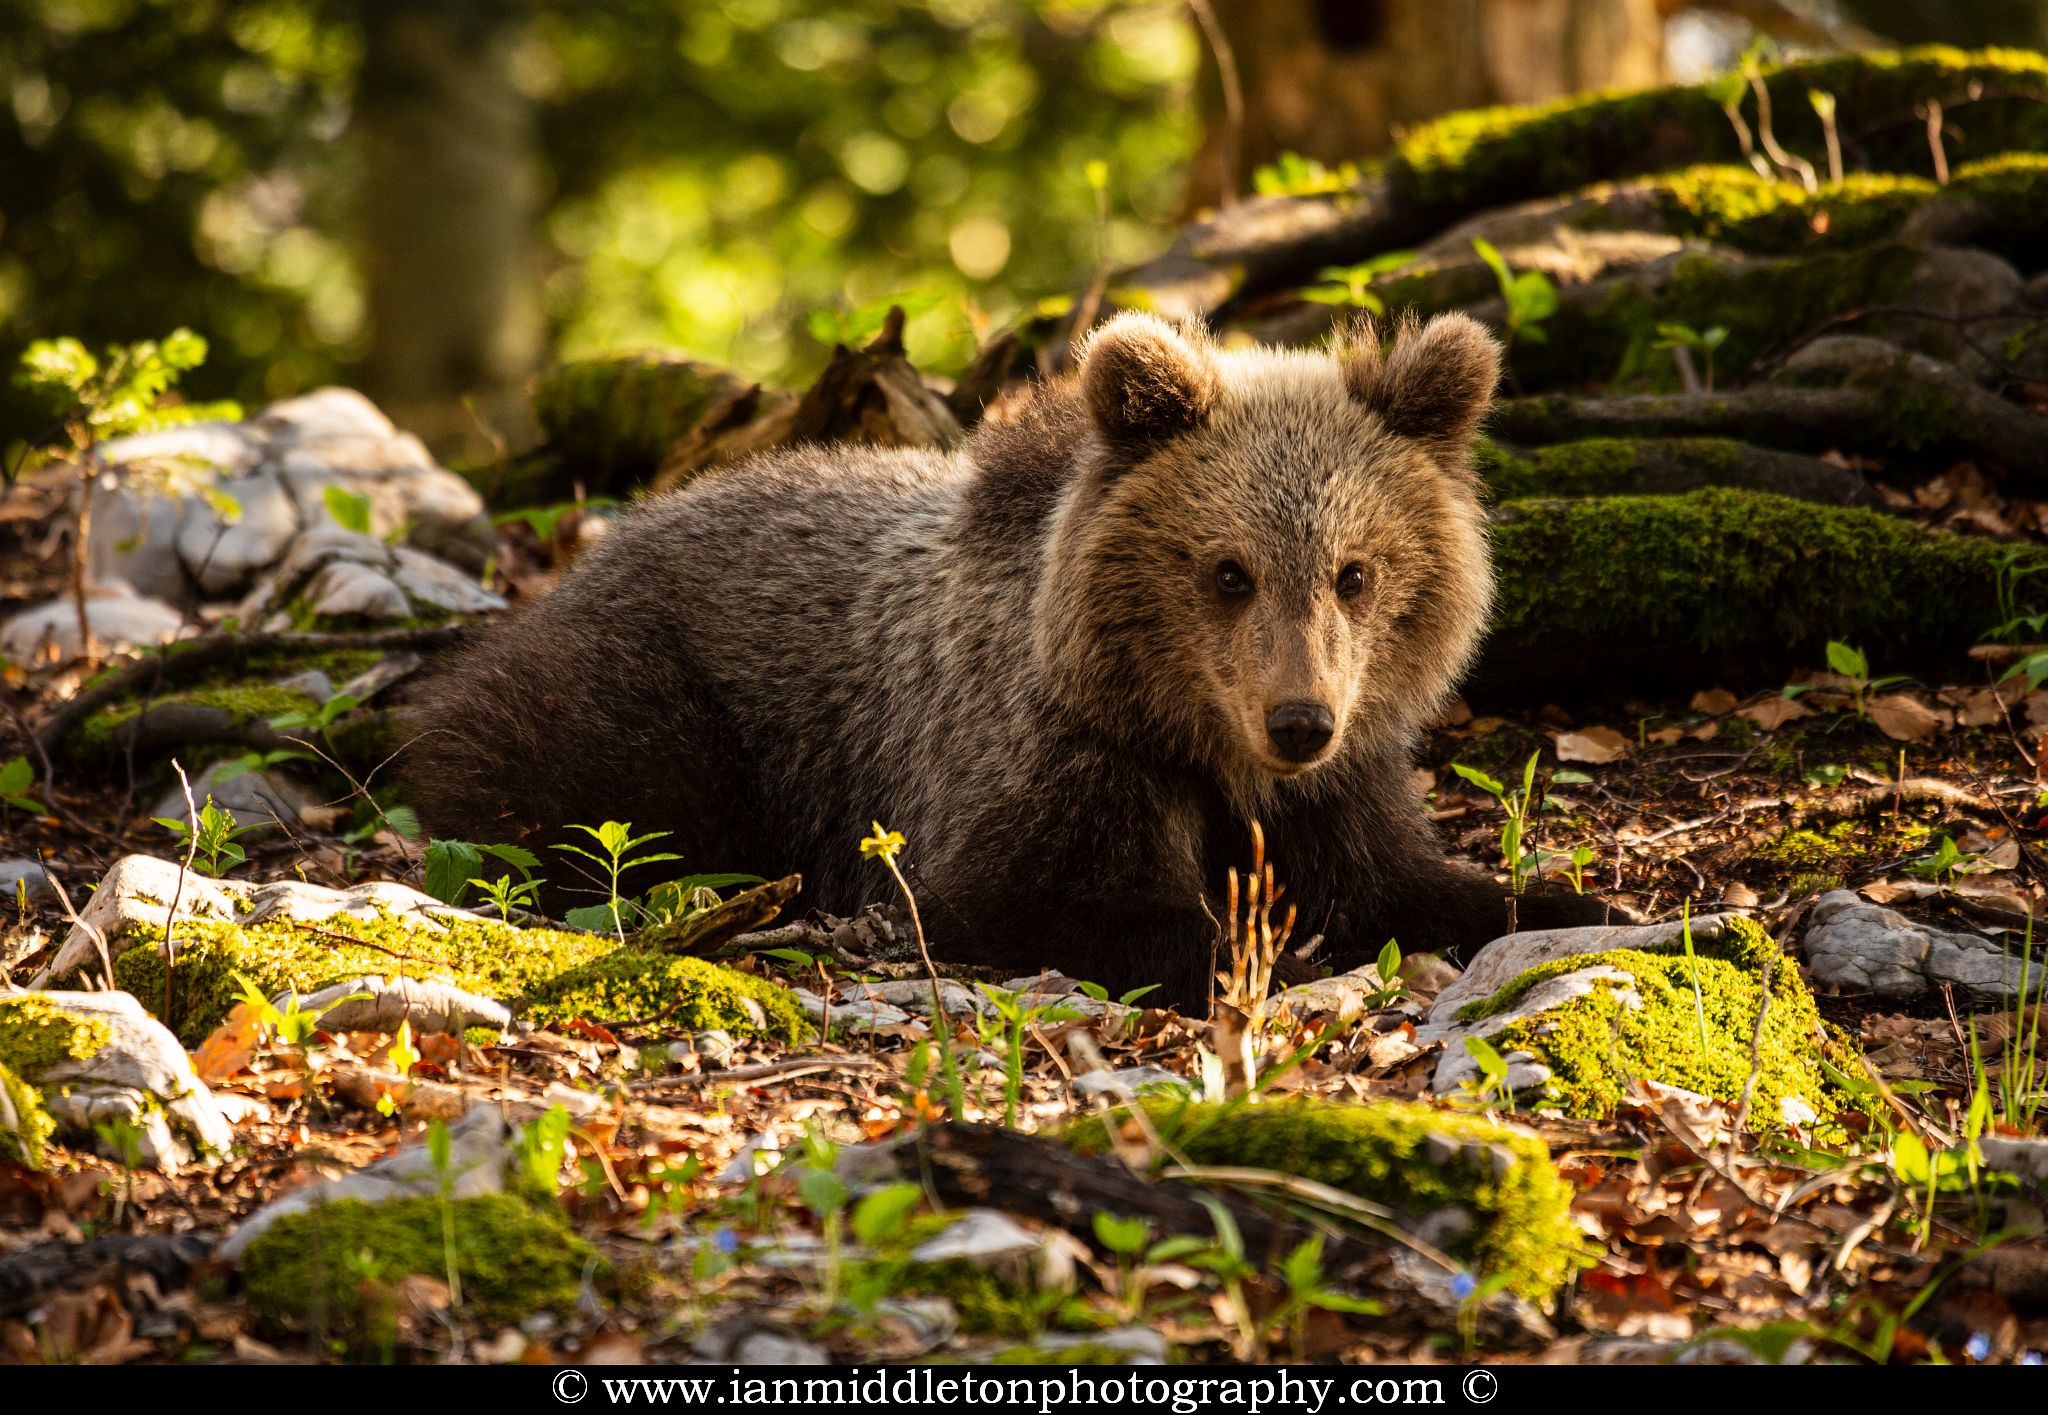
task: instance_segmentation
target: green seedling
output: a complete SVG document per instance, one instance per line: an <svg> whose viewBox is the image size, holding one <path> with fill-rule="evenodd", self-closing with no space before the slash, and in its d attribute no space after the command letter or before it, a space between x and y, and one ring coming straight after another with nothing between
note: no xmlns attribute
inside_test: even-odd
<svg viewBox="0 0 2048 1415"><path fill-rule="evenodd" d="M1547 343L1547 333L1541 328L1542 322L1558 311L1560 302L1556 287L1549 277L1536 270L1512 273L1498 249L1486 240L1475 238L1472 243L1473 249L1493 272L1506 308L1504 343L1511 349L1517 338L1530 343Z"/></svg>
<svg viewBox="0 0 2048 1415"><path fill-rule="evenodd" d="M236 842L240 837L258 828L260 824L240 825L230 811L216 805L209 793L199 815L196 827L192 823L172 817L153 818L155 823L166 828L183 844L192 847L193 867L210 877L217 878L247 862L247 852Z"/></svg>
<svg viewBox="0 0 2048 1415"><path fill-rule="evenodd" d="M593 851L573 844L557 843L550 848L579 856L592 862L606 872L609 896L605 904L571 910L563 917L574 926L599 931L607 929L624 942L624 913L619 888L620 877L627 870L652 864L680 860L682 856L665 852L633 856L633 851L646 843L667 837L672 832L658 831L633 837L629 823L608 821L599 827L576 825L570 828L588 834L597 844L600 851Z"/></svg>
<svg viewBox="0 0 2048 1415"><path fill-rule="evenodd" d="M42 816L49 814L47 807L28 794L33 788L35 780L34 769L25 756L17 756L0 766L0 806Z"/></svg>

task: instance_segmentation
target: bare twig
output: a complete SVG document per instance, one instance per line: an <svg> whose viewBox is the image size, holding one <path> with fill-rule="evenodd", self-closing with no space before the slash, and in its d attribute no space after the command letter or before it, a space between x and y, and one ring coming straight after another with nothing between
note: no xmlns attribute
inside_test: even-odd
<svg viewBox="0 0 2048 1415"><path fill-rule="evenodd" d="M187 821L188 825L185 857L180 867L166 919L162 947L165 966L163 1001L163 1018L168 1026L174 1014L172 990L176 959L174 932L186 877L195 859L200 829L200 814L187 774L175 755L170 764L177 775L188 811Z"/></svg>
<svg viewBox="0 0 2048 1415"><path fill-rule="evenodd" d="M1215 59L1224 102L1224 123L1219 142L1219 206L1226 210L1236 205L1238 168L1244 124L1244 96L1241 78L1234 52L1209 0L1188 0L1189 6Z"/></svg>

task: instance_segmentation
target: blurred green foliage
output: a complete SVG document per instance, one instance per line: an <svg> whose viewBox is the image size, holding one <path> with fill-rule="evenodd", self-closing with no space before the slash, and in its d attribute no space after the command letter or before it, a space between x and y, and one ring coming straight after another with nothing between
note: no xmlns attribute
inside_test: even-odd
<svg viewBox="0 0 2048 1415"><path fill-rule="evenodd" d="M368 329L351 203L363 175L350 141L367 24L378 5L434 5L521 27L514 80L534 106L544 194L536 275L563 356L639 344L673 345L765 379L801 378L825 357L817 336L863 325L875 301L910 292L924 308L911 325L912 355L940 367L964 361L978 332L1016 316L1035 296L1081 284L1100 256L1090 162L1108 164L1111 257L1122 263L1149 252L1173 214L1197 122L1185 98L1198 53L1183 7L1170 0L8 0L0 6L0 365L36 338L69 333L96 344L183 323L214 340L203 391L260 403L348 373L379 333ZM20 401L0 404L0 444L34 430Z"/></svg>

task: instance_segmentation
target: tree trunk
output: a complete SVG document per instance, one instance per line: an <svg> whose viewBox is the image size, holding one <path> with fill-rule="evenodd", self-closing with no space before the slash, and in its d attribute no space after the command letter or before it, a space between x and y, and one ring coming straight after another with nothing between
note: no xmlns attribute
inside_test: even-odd
<svg viewBox="0 0 2048 1415"><path fill-rule="evenodd" d="M510 63L519 28L514 7L499 0L460 0L428 6L403 0L364 0L365 55L355 120L364 168L360 231L372 337L361 378L366 391L399 422L440 446L458 445L478 431L462 400L510 434L520 413L520 389L540 357L543 334L537 267L537 161L531 108L515 84Z"/></svg>
<svg viewBox="0 0 2048 1415"><path fill-rule="evenodd" d="M1658 0L1211 0L1242 77L1246 115L1231 186L1239 194L1250 189L1252 172L1291 152L1333 165L1381 151L1399 129L1459 108L1539 101L1590 88L1640 87L1660 80L1664 47ZM1214 55L1209 54L1199 88L1206 135L1190 174L1189 210L1216 205L1220 195L1221 157L1227 143L1222 90Z"/></svg>

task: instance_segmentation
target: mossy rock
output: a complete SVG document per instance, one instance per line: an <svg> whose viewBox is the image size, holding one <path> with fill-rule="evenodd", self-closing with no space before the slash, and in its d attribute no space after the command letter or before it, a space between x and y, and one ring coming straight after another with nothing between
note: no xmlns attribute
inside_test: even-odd
<svg viewBox="0 0 2048 1415"><path fill-rule="evenodd" d="M56 1128L39 1091L27 1080L65 1061L85 1061L110 1042L113 1030L103 1018L70 1014L45 994L30 992L0 998L0 1095L6 1103L0 1114L0 1157L34 1168L40 1167L46 1145Z"/></svg>
<svg viewBox="0 0 2048 1415"><path fill-rule="evenodd" d="M2000 568L2016 555L2020 565L2048 565L2048 556L1989 540L1930 530L1872 511L1821 506L1767 494L1711 488L1682 495L1510 502L1492 533L1498 589L1495 616L1477 676L1477 692L1526 697L1604 679L1627 682L1637 694L1676 682L1763 682L1773 673L1818 663L1829 639L1857 645L1880 673L1943 666L1959 660L1997 618Z"/></svg>
<svg viewBox="0 0 2048 1415"><path fill-rule="evenodd" d="M27 1083L7 1064L0 1062L0 1160L9 1160L32 1169L41 1168L46 1146L55 1130L55 1122L44 1106L39 1092Z"/></svg>
<svg viewBox="0 0 2048 1415"><path fill-rule="evenodd" d="M1701 164L1729 164L1741 160L1738 141L1714 82L1633 91L1574 95L1551 102L1454 113L1414 128L1400 140L1385 170L1398 196L1438 224L1471 211L1575 190L1595 182ZM1924 125L1911 122L1917 105L1975 89L1983 95L1948 132L1951 162L1959 163L2048 147L2048 56L2021 50L1964 51L1942 45L1895 52L1852 54L1766 67L1761 74L1772 96L1775 133L1784 146L1817 161L1824 150L1824 132L1806 96L1815 91L1834 94L1842 133L1862 166L1881 171L1922 174L1929 169ZM1744 112L1754 128L1756 100L1745 95Z"/></svg>
<svg viewBox="0 0 2048 1415"><path fill-rule="evenodd" d="M1543 1141L1531 1133L1481 1117L1395 1101L1349 1104L1304 1100L1258 1105L1157 1101L1144 1106L1166 1141L1196 1164L1247 1166L1308 1178L1358 1196L1416 1222L1447 1208L1462 1210L1472 1223L1446 1250L1482 1274L1504 1276L1509 1289L1546 1309L1584 1260L1584 1243L1571 1215L1572 1190L1557 1170ZM1065 1140L1086 1153L1108 1147L1104 1118L1091 1116L1066 1129Z"/></svg>
<svg viewBox="0 0 2048 1415"><path fill-rule="evenodd" d="M617 1022L663 1018L663 1026L692 1031L719 1029L743 1036L763 1036L794 1043L814 1030L791 991L775 982L701 959L618 947L529 988L514 1005L521 1014L540 1025L576 1017Z"/></svg>
<svg viewBox="0 0 2048 1415"><path fill-rule="evenodd" d="M250 1245L242 1260L243 1283L253 1308L271 1317L361 1337L389 1323L390 1313L378 1310L376 1293L414 1275L446 1279L451 1245L464 1311L493 1322L518 1321L543 1312L567 1313L573 1307L594 1250L570 1228L559 1211L506 1193L442 1201L432 1197L401 1198L373 1204L351 1199L324 1203L279 1218Z"/></svg>
<svg viewBox="0 0 2048 1415"><path fill-rule="evenodd" d="M198 920L180 922L176 931L175 1019L166 1019L188 1047L204 1039L233 1009L243 976L271 997L291 989L303 996L331 983L365 975L445 977L470 992L501 1000L540 1025L578 1016L615 1022L667 1015L669 1025L794 1040L810 1028L792 994L777 984L712 963L637 952L604 935L508 925L487 919L446 919L439 928L412 925L387 914L368 920L336 916L311 929L280 920L249 926ZM160 930L133 929L134 944L115 961L116 984L147 1002L165 996ZM342 934L362 940L359 946L337 941Z"/></svg>
<svg viewBox="0 0 2048 1415"><path fill-rule="evenodd" d="M1535 986L1566 975L1602 968L1627 977L1596 977L1582 996L1511 1023L1486 1038L1499 1053L1528 1052L1552 1072L1546 1102L1583 1119L1608 1116L1623 1104L1631 1080L1649 1080L1737 1104L1753 1072L1752 1047L1768 971L1770 1000L1755 1053L1751 1119L1760 1128L1777 1128L1787 1117L1786 1104L1806 1106L1825 1129L1855 1102L1832 1083L1823 1068L1822 1024L1802 973L1761 927L1748 919L1733 919L1717 931L1696 938L1690 959L1679 942L1655 949L1633 948L1569 955L1527 969L1490 996L1459 1009L1458 1021L1473 1022L1511 1012Z"/></svg>
<svg viewBox="0 0 2048 1415"><path fill-rule="evenodd" d="M542 374L535 385L533 407L550 451L574 469L590 492L613 491L650 477L668 450L717 402L742 391L749 385L723 368L660 352L637 352L565 363Z"/></svg>

